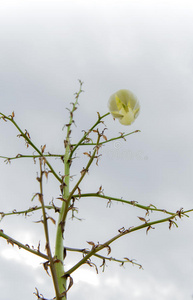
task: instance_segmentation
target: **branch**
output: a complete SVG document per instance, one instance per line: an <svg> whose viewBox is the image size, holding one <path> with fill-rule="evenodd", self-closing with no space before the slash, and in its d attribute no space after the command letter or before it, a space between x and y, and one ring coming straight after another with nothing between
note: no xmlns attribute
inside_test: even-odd
<svg viewBox="0 0 193 300"><path fill-rule="evenodd" d="M5 159L5 162L10 162L12 160L23 158L32 158L34 159L42 157L42 155L28 155L20 154L20 153L15 156L14 157L0 156L0 158ZM47 153L49 154L44 154L43 157L57 158L61 158L62 160L63 155L59 154L55 154Z"/></svg>
<svg viewBox="0 0 193 300"><path fill-rule="evenodd" d="M16 245L20 248L22 248L29 252L30 252L44 259L48 260L48 256L42 253L38 250L31 249L29 246L30 245L25 245L14 239L4 233L3 230L0 230L0 237L4 238L5 240L6 238L8 245L9 243L13 246Z"/></svg>
<svg viewBox="0 0 193 300"><path fill-rule="evenodd" d="M17 129L20 133L19 137L20 136L22 136L25 140L27 144L28 145L29 145L43 158L45 163L46 163L49 168L51 172L59 182L62 182L61 178L58 176L46 158L43 154L43 151L41 151L34 145L35 144L31 141L29 133L27 131L23 132L18 125L14 120L14 112L11 116L7 116L2 113L0 113L2 119L6 121L7 120L11 122Z"/></svg>
<svg viewBox="0 0 193 300"><path fill-rule="evenodd" d="M100 140L100 134L98 134L97 146L95 146L93 153L90 157L90 158L87 164L86 168L81 171L81 175L78 181L75 185L71 192L70 192L68 197L65 202L66 202L65 210L64 210L61 220L62 223L64 223L68 212L68 209L70 201L74 193L77 189L78 188L80 183L83 179L87 172L88 172L89 168L93 161L96 156L95 156L98 150L98 147L97 147Z"/></svg>
<svg viewBox="0 0 193 300"><path fill-rule="evenodd" d="M65 150L65 154L63 158L64 166L64 176L62 176L62 182L60 186L62 197L64 200L61 206L59 215L56 235L55 246L55 256L59 263L56 263L56 271L58 279L59 289L61 293L64 293L64 297L62 299L66 300L66 291L67 293L68 289L66 286L67 282L67 277L64 277L64 267L63 262L64 258L63 235L65 222L65 218L63 219L64 214L68 211L68 208L70 201L66 201L69 195L69 186L70 172L71 160L69 156L69 154L71 150L70 138L71 134L71 126L74 122L73 115L74 117L74 113L77 108L78 102L79 97L82 92L82 84L83 84L79 79L80 86L79 91L80 92L76 93L75 102L71 104L73 105L70 114L69 123L65 124L63 128L66 126L67 128L66 140L64 142Z"/></svg>
<svg viewBox="0 0 193 300"><path fill-rule="evenodd" d="M58 280L54 263L54 260L52 256L49 238L48 225L46 212L44 204L43 191L43 175L44 173L42 169L43 160L44 159L40 158L40 177L36 179L38 180L40 185L40 189L39 200L41 204L43 216L43 220L44 230L46 242L46 249L48 257L48 260L50 264L50 268L52 276L53 282L57 300L61 299L59 287ZM46 270L46 265L45 268Z"/></svg>
<svg viewBox="0 0 193 300"><path fill-rule="evenodd" d="M120 229L118 234L103 244L94 245L94 243L92 243L93 245L92 249L76 264L70 269L68 271L67 270L65 274L70 274L72 273L82 265L86 263L89 258L108 246L116 240L125 235L132 232L146 228L147 228L147 233L151 227L152 229L152 225L153 225L166 222L168 221L169 223L169 228L171 228L171 225L174 224L177 226L177 224L173 221L171 220L173 219L178 216L179 216L179 212L176 212L176 213L169 217L155 221L150 222L146 222L143 224L135 227L131 227L127 229L123 228ZM186 211L181 214L183 214L187 213L187 211Z"/></svg>
<svg viewBox="0 0 193 300"><path fill-rule="evenodd" d="M130 201L119 198L111 197L112 196L107 196L97 193L86 193L84 194L74 194L73 197L76 198L93 197L107 199L109 202L114 201L125 203L139 208L143 209L147 211L156 211L163 212L167 214L173 215L175 213L167 211L164 209L159 209L155 207L155 206L151 204L149 206L145 206L140 204L139 205L137 201Z"/></svg>
<svg viewBox="0 0 193 300"><path fill-rule="evenodd" d="M138 132L142 132L140 130L136 130L134 131L126 134L122 133L121 132L120 136L113 138L109 139L99 143L99 145L102 145L115 140L122 139L120 138L124 139L125 137ZM82 143L78 146L84 146L88 145L86 146L92 145L96 145L96 143ZM72 144L72 146L74 146L77 144ZM103 116L103 117L107 115L107 114Z"/></svg>
<svg viewBox="0 0 193 300"><path fill-rule="evenodd" d="M40 206L35 206L33 207L32 207L26 210L21 211L13 210L13 211L8 213L0 212L1 218L1 219L6 216L13 215L17 215L24 214L26 216L31 212L42 209L42 207ZM45 206L46 209L56 209L52 206Z"/></svg>
<svg viewBox="0 0 193 300"><path fill-rule="evenodd" d="M94 125L86 132L85 133L78 143L74 144L71 145L74 146L74 147L71 152L70 155L69 159L71 160L73 155L73 154L78 147L82 145L87 145L85 144L87 143L83 144L84 139L85 141L87 137L100 122L101 124L101 120L106 117L106 116L110 114L109 112L107 113L102 116L101 117L98 112L98 118L98 119ZM95 143L91 144L88 145L98 145Z"/></svg>
<svg viewBox="0 0 193 300"><path fill-rule="evenodd" d="M127 258L121 259L123 260L119 259L118 259L111 257L104 256L96 253L92 255L104 261L106 260L111 261L117 262L122 264L120 265L124 265L124 263L129 263L129 262L135 265L139 266L139 268L143 268L141 267L143 266L137 263L133 261L135 260L130 260ZM74 248L66 247L64 248L68 251L76 252L80 252L84 254L86 254L90 252L90 250L84 249Z"/></svg>

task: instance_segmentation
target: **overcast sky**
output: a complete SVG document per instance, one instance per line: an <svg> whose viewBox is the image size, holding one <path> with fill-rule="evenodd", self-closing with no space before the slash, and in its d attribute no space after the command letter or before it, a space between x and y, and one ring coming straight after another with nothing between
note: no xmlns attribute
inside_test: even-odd
<svg viewBox="0 0 193 300"><path fill-rule="evenodd" d="M27 129L37 146L47 144L47 151L63 153L63 141L66 133L62 129L63 125L68 122L68 113L66 109L74 99L74 94L79 88L78 78L84 82L79 108L75 113L76 127L72 131L73 141L77 141L81 134L81 130L90 128L97 119L97 110L101 115L108 112L107 103L110 95L120 89L130 89L140 101L141 111L137 120L129 127L124 126L110 116L106 118L105 125L109 128L105 133L108 138L117 136L119 132L142 131L128 137L126 143L122 140L105 146L98 167L93 164L86 179L81 186L82 192L96 192L101 184L106 195L137 201L144 205L154 204L158 207L174 211L193 208L193 143L192 139L193 125L193 2L185 0L149 1L144 0L62 1L27 0L19 1L0 0L0 111L6 114L16 113L15 119L23 129ZM179 227L168 231L168 224L158 225L146 235L145 230L126 236L112 244L112 256L119 258L128 257L142 264L144 270L128 265L123 269L117 263L110 262L105 272L96 275L94 268L83 267L73 276L75 283L69 293L69 300L83 300L90 299L113 300L119 298L123 300L193 300L193 242L192 238L193 212L190 217L178 221ZM79 209L79 216L83 221L69 221L65 241L67 246L85 248L89 240L102 243L116 234L119 228L134 226L141 224L137 216L144 216L144 212L132 207L115 203L109 209L104 199L82 199L77 205ZM45 297L50 299L53 295L50 280L43 269L41 259L37 259L0 239L0 300L37 299L33 294L36 286ZM39 168L30 160L17 160L7 165L0 160L0 211L8 212L14 209L23 209L39 203L30 201L34 193L38 192L38 184L35 179ZM27 244L36 246L43 235L42 225L32 222L39 220L41 214L28 218L17 216L4 218L0 225L0 229L14 238L23 240ZM14 156L19 153L31 153L30 149L26 150L23 141L16 137L17 133L13 125L0 121L0 155ZM60 192L56 182L50 178L45 186L45 194L48 202ZM74 176L85 166L86 161L80 148L72 169ZM81 256L69 254L66 267L72 266ZM59 161L54 161L58 171L63 167ZM51 224L50 232L54 235L54 228ZM156 218L156 212L149 217ZM40 249L44 251L43 241ZM100 267L101 261L95 261Z"/></svg>

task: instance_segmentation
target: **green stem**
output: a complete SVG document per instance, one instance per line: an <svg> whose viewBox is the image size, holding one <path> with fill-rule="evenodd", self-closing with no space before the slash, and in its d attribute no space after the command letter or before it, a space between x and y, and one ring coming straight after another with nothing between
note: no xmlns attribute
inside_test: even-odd
<svg viewBox="0 0 193 300"><path fill-rule="evenodd" d="M61 208L58 221L56 237L55 246L55 256L58 261L56 264L56 270L58 281L60 293L62 293L66 291L66 279L67 278L63 277L64 273L64 269L63 262L65 257L64 256L63 236L64 232L64 220L63 222L62 217L63 215L65 210L68 209L67 205L68 204L64 201ZM69 145L67 145L64 159L65 169L65 178L64 182L65 184L63 192L63 198L67 200L69 193L69 186L70 168L68 159L69 153ZM62 299L65 300L67 299L65 294Z"/></svg>
<svg viewBox="0 0 193 300"><path fill-rule="evenodd" d="M84 193L86 194L81 194L81 196L78 194L74 194L73 197L78 198L96 197L105 199L109 201L115 201L125 203L130 205L133 206L143 209L147 211L157 211L172 215L175 214L164 209L159 209L155 207L150 205L151 206L145 206L137 203L137 201L130 201L122 199L109 196L107 196L97 193Z"/></svg>
<svg viewBox="0 0 193 300"><path fill-rule="evenodd" d="M55 267L54 260L52 256L49 237L48 225L47 216L44 203L43 190L43 175L42 166L43 162L41 157L40 159L40 176L39 180L40 186L40 190L39 199L41 204L43 217L44 230L46 242L46 249L50 266L54 287L56 296L56 300L61 300L58 282L58 280Z"/></svg>
<svg viewBox="0 0 193 300"><path fill-rule="evenodd" d="M65 300L67 299L66 290L67 290L66 283L66 278L64 275L64 269L63 262L65 258L64 255L64 249L63 240L64 230L66 219L64 218L63 217L65 213L68 209L70 202L70 201L65 200L69 198L69 190L70 170L71 160L69 156L71 146L70 143L71 126L73 122L73 114L76 109L76 104L77 106L79 96L82 91L81 86L82 88L82 84L80 81L80 89L79 91L76 95L76 99L74 103L73 102L73 107L70 113L70 117L69 124L65 125L67 126L67 132L65 144L66 150L65 148L64 163L64 173L65 175L61 185L62 189L62 195L65 201L63 201L60 211L57 228L55 246L55 256L58 262L54 265L56 265L56 271L60 293L64 295L61 300Z"/></svg>
<svg viewBox="0 0 193 300"><path fill-rule="evenodd" d="M70 204L71 199L74 193L77 189L78 188L80 183L83 179L87 172L88 172L89 168L93 161L96 156L95 156L97 151L97 147L95 147L95 148L92 155L89 160L86 167L82 173L81 171L81 175L79 179L70 193L69 193L67 198L65 198L66 200L67 205L66 205L64 210L63 213L61 221L62 220L63 223L65 220L68 212L68 208ZM100 137L100 133L98 136L97 145L99 144Z"/></svg>
<svg viewBox="0 0 193 300"><path fill-rule="evenodd" d="M26 210L21 211L17 211L15 210L11 212L7 213L1 212L0 211L1 219L6 216L14 215L18 215L22 214L26 216L28 214L31 212L35 212L34 211L42 209L42 207L40 206L35 206L33 207L32 207ZM52 206L46 206L45 204L45 208L50 210L53 209L55 208Z"/></svg>

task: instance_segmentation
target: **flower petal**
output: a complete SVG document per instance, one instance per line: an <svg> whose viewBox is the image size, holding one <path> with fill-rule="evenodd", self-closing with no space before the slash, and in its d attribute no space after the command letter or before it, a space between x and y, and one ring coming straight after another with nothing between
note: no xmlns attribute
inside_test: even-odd
<svg viewBox="0 0 193 300"><path fill-rule="evenodd" d="M140 107L139 102L132 92L128 90L120 90L110 96L108 104L110 112L114 118L118 118L120 123L124 125L131 125L137 117L138 116L140 111Z"/></svg>

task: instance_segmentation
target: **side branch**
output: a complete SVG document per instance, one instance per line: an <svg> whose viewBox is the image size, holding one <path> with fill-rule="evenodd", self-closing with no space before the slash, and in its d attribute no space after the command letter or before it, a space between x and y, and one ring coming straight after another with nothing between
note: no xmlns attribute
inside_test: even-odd
<svg viewBox="0 0 193 300"><path fill-rule="evenodd" d="M134 131L126 134L122 133L121 132L120 136L113 138L109 139L99 143L99 145L101 145L114 141L119 139L123 139L126 140L125 137L133 134L138 132L142 132L140 130L136 130ZM78 146L83 146L96 145L96 143L82 143ZM72 146L75 146L73 143Z"/></svg>
<svg viewBox="0 0 193 300"><path fill-rule="evenodd" d="M106 117L106 116L110 114L109 112L107 113L102 116L101 117L98 113L98 119L94 125L86 132L77 144L71 144L73 147L74 145L74 147L70 154L69 159L70 161L71 159L73 155L73 154L78 147L82 145L87 145L85 144L87 143L83 144L84 139L85 141L87 137L100 122L101 124L101 120ZM88 144L91 145L100 145L96 143L92 143L94 144Z"/></svg>
<svg viewBox="0 0 193 300"><path fill-rule="evenodd" d="M124 263L129 263L129 262L133 264L134 265L136 265L140 267L138 268L142 268L142 265L137 263L133 260L125 259L127 258L120 260L122 259L119 259L111 257L104 256L96 253L92 255L104 261L109 260L107 261L112 261L117 262L122 264L120 265L124 265ZM65 247L65 248L67 251L78 252L85 254L89 253L91 251L87 249L83 249L75 248Z"/></svg>
<svg viewBox="0 0 193 300"><path fill-rule="evenodd" d="M0 212L0 215L1 217L0 222L5 216L16 215L20 215L22 214L26 216L30 213L37 210L41 210L43 208L40 206L33 206L35 207L30 207L29 209L21 211L13 210L13 211L8 213ZM45 206L46 209L55 209L55 210L58 208L54 208L54 206Z"/></svg>
<svg viewBox="0 0 193 300"><path fill-rule="evenodd" d="M119 234L118 234L103 244L96 245L92 247L92 248L81 260L65 273L65 274L69 274L69 275L79 268L79 267L87 262L90 257L94 255L98 252L105 248L118 239L123 236L132 232L146 228L151 228L152 226L153 225L166 222L169 221L170 226L173 222L172 219L173 219L178 216L179 216L178 213L176 213L171 216L166 218L155 221L149 222L145 222L144 224L134 227L128 228L130 229L125 229L119 230Z"/></svg>
<svg viewBox="0 0 193 300"><path fill-rule="evenodd" d="M7 243L13 245L11 246L17 245L18 247L23 249L40 257L44 259L48 260L48 256L42 253L38 250L31 249L29 246L30 245L25 245L16 240L9 236L4 233L3 230L0 230L0 237L1 237L7 240Z"/></svg>
<svg viewBox="0 0 193 300"><path fill-rule="evenodd" d="M34 159L42 157L42 155L28 155L20 154L20 153L15 156L11 157L4 156L0 156L0 158L5 159L5 162L10 162L12 160L23 158L32 158ZM57 158L61 158L64 156L61 154L55 154L47 153L49 154L44 154L43 157Z"/></svg>
<svg viewBox="0 0 193 300"><path fill-rule="evenodd" d="M112 197L110 196L106 196L99 193L85 193L85 194L78 195L80 194L74 194L73 197L76 198L96 197L105 199L109 201L109 202L114 201L125 203L139 208L143 209L147 211L156 211L163 212L167 214L173 215L175 213L167 211L164 209L159 209L154 206L151 203L149 206L145 206L140 204L139 205L137 201L132 201L126 200L119 198Z"/></svg>
<svg viewBox="0 0 193 300"><path fill-rule="evenodd" d="M43 152L37 148L31 140L29 134L25 134L14 120L14 116L7 116L2 113L0 113L1 117L3 120L7 120L11 122L17 129L20 133L20 137L21 135L25 140L27 144L28 145L29 145L43 158L45 163L46 163L49 168L51 172L56 178L59 182L62 182L62 180L56 173L51 165L43 154Z"/></svg>

